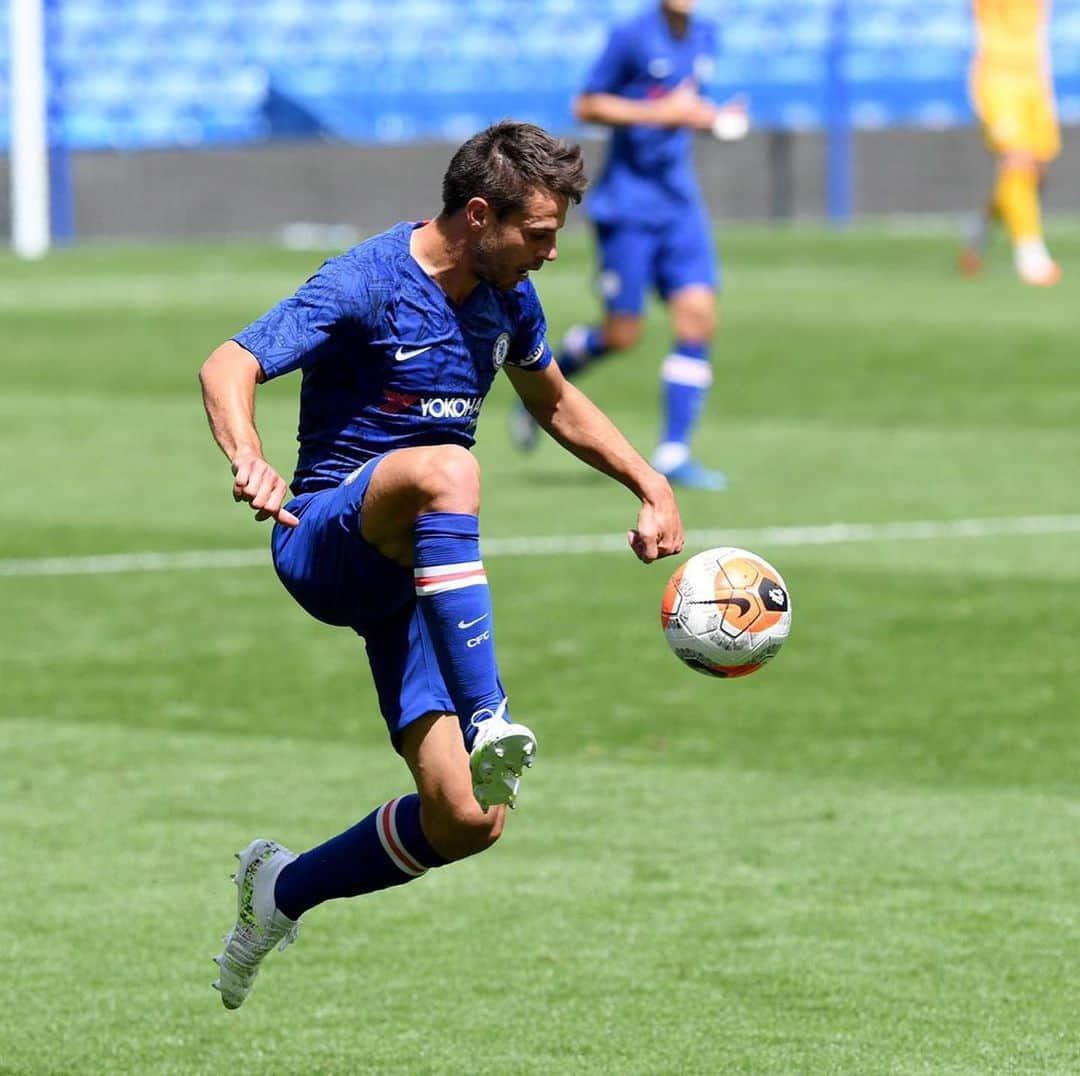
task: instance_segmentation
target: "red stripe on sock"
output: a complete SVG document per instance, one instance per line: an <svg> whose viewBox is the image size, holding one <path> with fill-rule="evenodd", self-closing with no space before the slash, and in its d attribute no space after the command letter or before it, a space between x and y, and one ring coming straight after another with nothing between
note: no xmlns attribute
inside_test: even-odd
<svg viewBox="0 0 1080 1076"><path fill-rule="evenodd" d="M434 576L419 576L414 578L414 585L419 587L471 577L475 576L479 580L486 580L486 571L477 569L460 572Z"/></svg>

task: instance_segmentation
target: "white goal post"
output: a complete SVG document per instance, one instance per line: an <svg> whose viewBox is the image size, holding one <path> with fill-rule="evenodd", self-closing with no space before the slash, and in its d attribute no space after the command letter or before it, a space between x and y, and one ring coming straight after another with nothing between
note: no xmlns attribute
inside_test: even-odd
<svg viewBox="0 0 1080 1076"><path fill-rule="evenodd" d="M11 113L9 159L10 173L12 247L17 255L26 259L38 259L46 254L50 245L50 206L47 132L46 73L44 20L44 0L10 0L10 91Z"/></svg>

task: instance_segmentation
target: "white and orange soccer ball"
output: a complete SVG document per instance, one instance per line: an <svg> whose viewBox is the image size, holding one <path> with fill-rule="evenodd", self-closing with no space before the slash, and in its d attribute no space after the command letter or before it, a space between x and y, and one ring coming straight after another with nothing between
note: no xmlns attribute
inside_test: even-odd
<svg viewBox="0 0 1080 1076"><path fill-rule="evenodd" d="M673 573L664 592L661 607L661 622L668 645L684 663L703 674L724 678L749 675L775 656L790 633L791 609L788 589L780 573L759 555L734 547L709 549L690 558Z"/></svg>

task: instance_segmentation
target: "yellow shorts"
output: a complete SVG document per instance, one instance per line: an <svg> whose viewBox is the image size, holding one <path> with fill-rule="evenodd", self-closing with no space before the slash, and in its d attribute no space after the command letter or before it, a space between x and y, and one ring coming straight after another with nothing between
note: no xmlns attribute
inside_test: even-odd
<svg viewBox="0 0 1080 1076"><path fill-rule="evenodd" d="M987 144L994 153L1027 152L1040 162L1048 162L1058 155L1061 147L1059 127L1052 93L1042 78L1038 77L992 74L976 71L971 80L972 104L982 124Z"/></svg>

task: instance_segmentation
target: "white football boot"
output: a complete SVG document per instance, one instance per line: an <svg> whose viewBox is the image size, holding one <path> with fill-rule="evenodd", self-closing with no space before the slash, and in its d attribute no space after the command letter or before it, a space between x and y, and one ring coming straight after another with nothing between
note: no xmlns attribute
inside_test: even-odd
<svg viewBox="0 0 1080 1076"><path fill-rule="evenodd" d="M223 1004L230 1010L238 1008L250 992L262 960L276 946L283 950L296 939L300 923L287 918L277 909L274 899L274 887L281 870L298 856L273 841L258 838L236 855L240 865L233 879L238 888L238 907L237 920L232 930L224 938L224 951L213 959L220 969L219 979L212 984L221 994Z"/></svg>
<svg viewBox="0 0 1080 1076"><path fill-rule="evenodd" d="M522 770L535 764L536 741L532 731L522 725L505 721L502 715L507 704L505 699L496 712L485 720L478 720L475 714L471 722L477 730L470 753L470 765L475 798L485 813L493 806L503 804L515 808Z"/></svg>
<svg viewBox="0 0 1080 1076"><path fill-rule="evenodd" d="M1032 239L1018 243L1014 251L1014 262L1016 270L1022 281L1030 286L1049 287L1057 284L1061 277L1061 268L1051 257L1042 239Z"/></svg>

